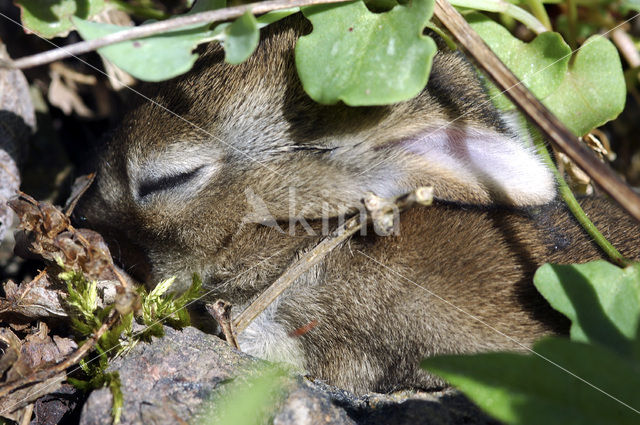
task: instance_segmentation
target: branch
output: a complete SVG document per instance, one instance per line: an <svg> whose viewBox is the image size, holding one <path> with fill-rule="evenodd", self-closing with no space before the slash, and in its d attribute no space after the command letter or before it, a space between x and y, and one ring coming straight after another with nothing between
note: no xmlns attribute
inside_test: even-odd
<svg viewBox="0 0 640 425"><path fill-rule="evenodd" d="M627 62L631 68L636 68L640 66L640 54L635 46L634 42L630 35L622 28L618 28L612 31L611 37L612 41L617 45L618 49Z"/></svg>
<svg viewBox="0 0 640 425"><path fill-rule="evenodd" d="M417 203L423 205L430 205L433 198L433 189L424 187L407 194L391 200L386 200L371 194L364 201L368 213L363 219L361 214L356 215L340 226L292 265L254 301L234 319L234 326L236 334L240 333L299 277L305 272L322 261L334 248L354 234L370 221L373 221L376 228L381 229L386 233L390 232L389 220L390 216L393 224L393 213L409 208Z"/></svg>
<svg viewBox="0 0 640 425"><path fill-rule="evenodd" d="M579 142L578 138L571 133L517 78L500 60L490 49L457 11L445 0L436 0L435 14L442 23L476 61L479 67L484 70L518 108L526 115L559 150L563 152L583 170L607 193L635 219L640 221L640 196L633 191L611 168L604 164L591 152Z"/></svg>
<svg viewBox="0 0 640 425"><path fill-rule="evenodd" d="M272 11L319 4L326 4L347 2L353 0L273 0L203 12L152 23L120 31L97 39L85 41L54 49L38 54L17 59L13 61L0 61L0 67L23 69L41 65L66 58L90 52L106 46L134 39L138 39L197 24L210 23L220 21L225 21L242 16L245 12L249 11L256 15L262 14Z"/></svg>

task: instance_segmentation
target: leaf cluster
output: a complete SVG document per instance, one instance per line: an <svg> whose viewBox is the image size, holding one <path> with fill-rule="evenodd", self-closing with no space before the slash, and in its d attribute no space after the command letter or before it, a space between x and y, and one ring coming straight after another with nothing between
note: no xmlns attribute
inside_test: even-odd
<svg viewBox="0 0 640 425"><path fill-rule="evenodd" d="M443 356L423 360L423 367L453 383L484 410L507 424L637 424L640 410L640 328L640 263L622 269L603 260L579 265L544 265L537 272L534 279L536 287L552 306L571 320L570 339L555 337L546 338L536 343L528 355L509 353L490 353L467 356Z"/></svg>
<svg viewBox="0 0 640 425"><path fill-rule="evenodd" d="M192 284L186 292L179 296L167 293L175 278L168 279L160 283L150 293L140 288L141 306L138 319L145 327L143 331L135 333L133 329L134 312L132 311L123 316L99 338L94 347L96 354L90 360L82 359L79 364L84 376L68 378L70 383L85 391L103 387L109 387L113 396L112 415L116 424L119 420L123 403L118 372L107 372L109 360L133 348L138 341L144 338L163 335L163 322L178 329L189 325L189 316L185 308L187 304L200 296L202 288L201 278L194 274ZM114 310L114 306L100 307L97 282L86 278L81 271L69 270L59 274L59 278L66 283L68 295L65 301L74 331L80 339L92 334L100 328Z"/></svg>
<svg viewBox="0 0 640 425"><path fill-rule="evenodd" d="M382 105L404 101L417 95L427 84L433 58L437 50L434 40L424 33L425 28L435 29L438 34L444 34L431 20L435 0L415 0L409 3L392 0L369 0L275 11L256 18L249 11L234 21L215 24L197 24L141 39L123 42L98 49L102 56L137 78L148 81L162 81L190 70L198 56L193 50L199 44L217 41L224 47L226 61L234 65L245 61L259 44L259 29L300 10L313 24L313 32L299 39L295 51L297 69L305 91L317 102L331 104L341 101L349 105ZM580 6L589 12L585 21L577 22L575 4L571 3L569 10L552 20L540 0L515 1L510 3L499 0L451 0L452 4L462 9L472 26L506 64L576 135L580 136L616 117L623 110L627 90L617 49L609 40L597 34L601 29L614 28L616 13L639 9L635 1L586 3ZM49 7L41 0L18 0L23 10L23 23L31 30L49 38L75 27L84 39L91 40L130 28L86 20L106 6L104 0L85 0L89 6L79 11L74 0L63 0L58 7ZM226 7L226 0L198 0L186 15ZM529 43L522 42L511 34L517 21L537 36ZM500 109L509 110L514 106L489 83L493 100ZM571 54L579 41L584 41L579 52ZM500 18L500 24L480 11ZM604 13L606 19L596 19L597 13ZM552 32L552 21L560 32Z"/></svg>
<svg viewBox="0 0 640 425"><path fill-rule="evenodd" d="M132 335L133 313L132 311L119 319L117 323L100 337L94 346L97 356L93 356L90 360L81 359L79 364L84 376L83 378L68 377L68 381L79 389L86 391L102 387L109 387L113 397L112 414L115 424L119 422L123 400L118 372L106 372L109 360L136 345ZM86 278L81 271L70 270L58 274L59 278L66 283L68 296L66 300L73 329L80 338L90 335L98 330L114 309L113 304L105 308L98 306L98 297L97 282ZM120 340L124 333L126 340Z"/></svg>
<svg viewBox="0 0 640 425"><path fill-rule="evenodd" d="M141 321L145 328L141 335L143 337L157 336L159 337L163 335L163 322L175 328L180 329L190 325L190 318L186 308L187 305L201 296L202 288L202 282L198 274L193 274L192 283L188 290L178 296L167 292L175 280L174 276L159 283L151 292L147 293L144 288L140 288L139 292L142 301L141 306Z"/></svg>

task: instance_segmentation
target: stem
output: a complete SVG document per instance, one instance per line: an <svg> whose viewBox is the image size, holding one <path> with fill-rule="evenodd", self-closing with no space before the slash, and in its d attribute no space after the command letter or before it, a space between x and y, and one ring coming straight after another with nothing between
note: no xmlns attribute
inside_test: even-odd
<svg viewBox="0 0 640 425"><path fill-rule="evenodd" d="M436 25L431 21L428 21L426 25L427 28L431 30L435 33L442 38L447 45L449 49L455 51L458 47L454 40L451 39L441 28Z"/></svg>
<svg viewBox="0 0 640 425"><path fill-rule="evenodd" d="M568 26L568 39L569 45L573 52L577 47L577 0L567 0L568 14L567 12Z"/></svg>
<svg viewBox="0 0 640 425"><path fill-rule="evenodd" d="M552 30L551 22L544 6L541 0L526 0L527 4L531 10L534 16L545 26L548 31Z"/></svg>
<svg viewBox="0 0 640 425"><path fill-rule="evenodd" d="M616 28L611 34L611 38L614 43L631 68L635 68L640 67L640 53L636 47L630 35L622 28Z"/></svg>
<svg viewBox="0 0 640 425"><path fill-rule="evenodd" d="M502 0L451 0L449 3L454 6L498 13L503 13L521 22L532 31L537 34L550 30L534 16L525 10L515 5Z"/></svg>
<svg viewBox="0 0 640 425"><path fill-rule="evenodd" d="M555 165L541 138L535 136L535 144L538 152L555 175L559 188L559 192L571 212L584 229L613 262L622 267L626 267L630 263L602 234L588 217L578 202L567 183Z"/></svg>
<svg viewBox="0 0 640 425"><path fill-rule="evenodd" d="M24 69L45 64L66 58L93 51L106 46L130 40L142 38L193 25L225 21L239 17L248 11L255 15L259 15L272 11L319 4L329 4L349 2L353 0L273 0L214 10L207 11L143 25L122 30L103 37L77 43L54 49L38 54L20 58L9 62L0 60L0 68ZM16 20L12 22L20 25Z"/></svg>

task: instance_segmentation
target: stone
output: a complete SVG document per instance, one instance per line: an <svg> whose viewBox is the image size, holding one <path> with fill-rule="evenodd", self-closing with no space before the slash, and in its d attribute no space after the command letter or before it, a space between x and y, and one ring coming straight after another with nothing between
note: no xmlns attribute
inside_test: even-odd
<svg viewBox="0 0 640 425"><path fill-rule="evenodd" d="M165 326L165 335L148 343L140 342L125 356L112 360L108 371L119 371L124 402L120 424L165 424L192 423L198 419L204 403L222 391L231 380L268 363L233 349L221 339L191 327L179 331ZM453 389L447 389L437 392L403 391L390 394L370 394L357 396L347 391L290 372L290 383L286 387L286 395L271 419L274 425L313 425L317 424L360 425L386 424L391 425L494 425L499 424L485 415L462 395ZM109 389L104 388L92 392L83 408L80 425L106 425L112 423L111 413L112 397Z"/></svg>

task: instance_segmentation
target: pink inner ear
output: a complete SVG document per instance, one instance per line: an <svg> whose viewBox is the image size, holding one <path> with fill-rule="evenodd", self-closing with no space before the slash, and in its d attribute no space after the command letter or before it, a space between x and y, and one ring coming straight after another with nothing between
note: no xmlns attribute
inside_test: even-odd
<svg viewBox="0 0 640 425"><path fill-rule="evenodd" d="M447 171L447 175L452 175L462 182L468 182L470 186L480 185L495 199L514 205L532 205L550 202L555 196L555 186L552 173L537 155L534 148L525 146L524 142L508 135L484 129L451 125L442 128L437 128L431 131L426 131L417 137L401 141L398 146L406 151L419 155L428 167Z"/></svg>

